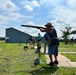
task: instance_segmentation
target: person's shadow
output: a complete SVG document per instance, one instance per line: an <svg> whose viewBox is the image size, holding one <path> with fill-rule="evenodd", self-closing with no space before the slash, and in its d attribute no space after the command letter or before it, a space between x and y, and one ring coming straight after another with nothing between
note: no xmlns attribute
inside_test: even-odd
<svg viewBox="0 0 76 75"><path fill-rule="evenodd" d="M59 67L52 66L50 67L43 67L35 70L29 71L27 71L33 75L49 75L54 74Z"/></svg>
<svg viewBox="0 0 76 75"><path fill-rule="evenodd" d="M35 69L35 67L37 67L36 65L33 70L23 70L13 72L15 73L23 73L21 72L27 73L31 75L54 75L55 74L56 75L56 71L59 67L52 66L50 67L47 66L38 68L39 69ZM32 66L32 68L33 68L33 67Z"/></svg>

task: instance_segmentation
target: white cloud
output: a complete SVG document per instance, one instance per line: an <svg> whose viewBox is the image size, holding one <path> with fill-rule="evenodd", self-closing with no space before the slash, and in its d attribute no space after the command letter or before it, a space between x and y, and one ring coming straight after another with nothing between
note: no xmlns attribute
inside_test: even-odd
<svg viewBox="0 0 76 75"><path fill-rule="evenodd" d="M27 5L25 5L24 8L28 11L33 11L33 8L31 6Z"/></svg>
<svg viewBox="0 0 76 75"><path fill-rule="evenodd" d="M48 17L56 18L60 17L66 19L68 21L70 21L74 19L75 17L76 19L76 11L71 9L70 8L61 6L62 7L57 7L48 13L49 14Z"/></svg>
<svg viewBox="0 0 76 75"><path fill-rule="evenodd" d="M66 19L60 18L56 18L56 19L51 21L54 26L60 29L67 27L65 26L70 26L70 23L65 20Z"/></svg>
<svg viewBox="0 0 76 75"><path fill-rule="evenodd" d="M76 0L64 0L64 1L63 0L55 0L55 1L54 0L46 0L45 2L48 4L55 6L54 7L50 9L51 11L48 13L49 14L48 17L50 17L50 18L57 18L60 17L65 19L69 21L73 20L74 18L76 18L76 10L75 10L76 9ZM63 4L61 5L61 4ZM75 9L74 8L75 8ZM52 9L52 10L51 9Z"/></svg>
<svg viewBox="0 0 76 75"><path fill-rule="evenodd" d="M76 9L76 0L67 0L67 5L72 8Z"/></svg>
<svg viewBox="0 0 76 75"><path fill-rule="evenodd" d="M3 15L0 15L0 24L2 25L3 24L7 24L11 22L22 22L20 21L24 20L34 17L32 16L28 16L17 13L11 12L13 13L8 13L7 15L7 13Z"/></svg>
<svg viewBox="0 0 76 75"><path fill-rule="evenodd" d="M11 12L19 10L19 7L17 6L12 2L10 1L12 0L1 0L0 3L0 8L2 11Z"/></svg>
<svg viewBox="0 0 76 75"><path fill-rule="evenodd" d="M9 13L8 15L9 17L7 18L11 18L8 20L10 21L18 22L25 18L25 16L21 14L17 13Z"/></svg>
<svg viewBox="0 0 76 75"><path fill-rule="evenodd" d="M5 37L4 33L5 35L5 29L0 29L0 37Z"/></svg>
<svg viewBox="0 0 76 75"><path fill-rule="evenodd" d="M40 0L40 3L43 4L44 4L46 0Z"/></svg>
<svg viewBox="0 0 76 75"><path fill-rule="evenodd" d="M39 3L36 1L31 1L31 5L34 7L40 7Z"/></svg>
<svg viewBox="0 0 76 75"><path fill-rule="evenodd" d="M35 23L33 22L27 22L26 25L35 25Z"/></svg>
<svg viewBox="0 0 76 75"><path fill-rule="evenodd" d="M76 0L54 0L56 1L52 0L40 0L40 3L43 4L53 6L55 7L60 6L58 7L64 6L68 6L69 8L76 9Z"/></svg>
<svg viewBox="0 0 76 75"><path fill-rule="evenodd" d="M0 15L0 25L5 24L9 23L8 22L7 20L8 18L8 17L3 15Z"/></svg>
<svg viewBox="0 0 76 75"><path fill-rule="evenodd" d="M65 20L61 18L56 18L56 23L61 24L65 23Z"/></svg>
<svg viewBox="0 0 76 75"><path fill-rule="evenodd" d="M56 1L52 0L40 0L40 4L43 4L49 6L59 6L63 4L64 1L65 3L65 0L54 0Z"/></svg>
<svg viewBox="0 0 76 75"><path fill-rule="evenodd" d="M28 11L33 11L35 9L33 8L40 7L39 3L38 2L34 0L35 1L22 1L21 4L25 6L23 7Z"/></svg>

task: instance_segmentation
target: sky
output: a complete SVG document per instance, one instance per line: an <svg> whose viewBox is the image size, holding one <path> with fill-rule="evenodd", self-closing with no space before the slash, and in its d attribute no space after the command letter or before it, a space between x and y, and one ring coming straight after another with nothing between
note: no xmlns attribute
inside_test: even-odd
<svg viewBox="0 0 76 75"><path fill-rule="evenodd" d="M34 28L22 27L20 26L23 24L34 25L39 26L43 26L43 28L45 24L49 22L51 22L56 30L59 38L60 36L61 38L62 34L61 30L64 30L66 26L67 27L72 27L72 30L76 30L76 0L0 0L0 37L5 37L6 31L6 29L12 27L21 31L29 34L35 36L37 36L38 33L41 33L41 35L44 35L44 33L40 32L40 30Z"/></svg>

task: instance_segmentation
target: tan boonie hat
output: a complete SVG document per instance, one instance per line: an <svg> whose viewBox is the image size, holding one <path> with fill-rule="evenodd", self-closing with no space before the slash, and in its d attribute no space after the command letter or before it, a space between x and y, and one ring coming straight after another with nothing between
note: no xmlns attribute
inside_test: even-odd
<svg viewBox="0 0 76 75"><path fill-rule="evenodd" d="M52 24L53 23L48 23L44 26L49 27L53 27Z"/></svg>

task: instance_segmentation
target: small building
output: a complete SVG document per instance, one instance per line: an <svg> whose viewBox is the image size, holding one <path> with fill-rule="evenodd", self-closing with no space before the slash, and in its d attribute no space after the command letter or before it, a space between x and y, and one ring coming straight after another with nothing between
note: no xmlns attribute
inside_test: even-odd
<svg viewBox="0 0 76 75"><path fill-rule="evenodd" d="M18 30L14 28L8 28L6 29L5 42L8 43L22 43L29 42L29 37L32 36L28 34Z"/></svg>

